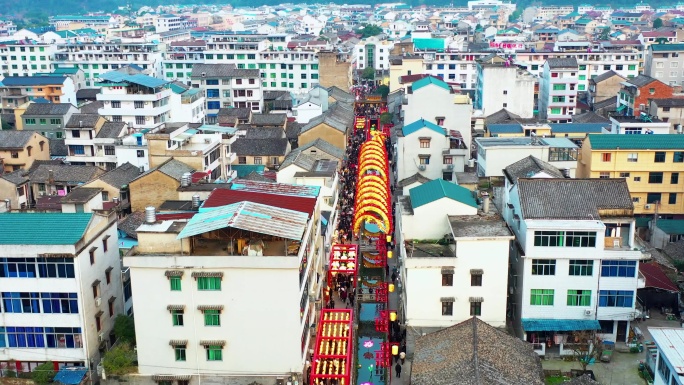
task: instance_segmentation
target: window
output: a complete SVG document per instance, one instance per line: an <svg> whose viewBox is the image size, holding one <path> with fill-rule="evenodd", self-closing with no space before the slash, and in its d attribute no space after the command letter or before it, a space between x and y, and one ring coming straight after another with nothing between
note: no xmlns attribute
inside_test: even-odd
<svg viewBox="0 0 684 385"><path fill-rule="evenodd" d="M420 148L430 148L430 139L420 139Z"/></svg>
<svg viewBox="0 0 684 385"><path fill-rule="evenodd" d="M655 88L649 88L649 92L651 95L655 94Z"/></svg>
<svg viewBox="0 0 684 385"><path fill-rule="evenodd" d="M136 116L135 119L135 123L139 125L144 125L145 123L145 117L143 116Z"/></svg>
<svg viewBox="0 0 684 385"><path fill-rule="evenodd" d="M634 291L607 290L599 290L599 307L632 307L633 303Z"/></svg>
<svg viewBox="0 0 684 385"><path fill-rule="evenodd" d="M108 312L110 317L113 317L114 315L114 302L115 298L113 297L112 296L108 302Z"/></svg>
<svg viewBox="0 0 684 385"><path fill-rule="evenodd" d="M449 316L453 315L453 301L442 301L442 315L445 316Z"/></svg>
<svg viewBox="0 0 684 385"><path fill-rule="evenodd" d="M605 162L610 162L612 154L610 153L602 153L602 161Z"/></svg>
<svg viewBox="0 0 684 385"><path fill-rule="evenodd" d="M638 154L636 153L628 153L628 157L627 161L630 162L637 162L638 160Z"/></svg>
<svg viewBox="0 0 684 385"><path fill-rule="evenodd" d="M143 150L137 150L137 154L136 154L138 158L141 158L145 157L145 151Z"/></svg>
<svg viewBox="0 0 684 385"><path fill-rule="evenodd" d="M40 296L44 313L63 313L76 314L79 312L78 307L77 293L40 293ZM4 299L4 292L3 294L3 305L5 306L6 312L11 312L8 307Z"/></svg>
<svg viewBox="0 0 684 385"><path fill-rule="evenodd" d="M419 155L419 164L422 165L429 165L430 156L428 155Z"/></svg>
<svg viewBox="0 0 684 385"><path fill-rule="evenodd" d="M111 268L108 268L105 272L105 276L106 282L107 284L111 284Z"/></svg>
<svg viewBox="0 0 684 385"><path fill-rule="evenodd" d="M221 277L197 277L198 290L205 290L216 291L221 290Z"/></svg>
<svg viewBox="0 0 684 385"><path fill-rule="evenodd" d="M113 101L111 102L112 108L121 108L121 101Z"/></svg>
<svg viewBox="0 0 684 385"><path fill-rule="evenodd" d="M238 164L246 164L246 157L242 156L238 157Z"/></svg>
<svg viewBox="0 0 684 385"><path fill-rule="evenodd" d="M539 306L554 306L554 289L531 289L530 305Z"/></svg>
<svg viewBox="0 0 684 385"><path fill-rule="evenodd" d="M561 108L551 108L550 111L551 114L554 115L559 115L561 112Z"/></svg>
<svg viewBox="0 0 684 385"><path fill-rule="evenodd" d="M19 153L17 152L11 152L11 158L15 159L19 158Z"/></svg>
<svg viewBox="0 0 684 385"><path fill-rule="evenodd" d="M169 278L170 284L170 290L173 291L181 291L181 277L179 276L174 276Z"/></svg>
<svg viewBox="0 0 684 385"><path fill-rule="evenodd" d="M207 346L206 349L206 353L207 361L222 361L222 346L215 346L211 345L213 346Z"/></svg>
<svg viewBox="0 0 684 385"><path fill-rule="evenodd" d="M92 266L95 262L95 252L96 248L91 248L89 252L89 257L90 263Z"/></svg>
<svg viewBox="0 0 684 385"><path fill-rule="evenodd" d="M566 234L566 247L596 247L596 232L572 231L568 231Z"/></svg>
<svg viewBox="0 0 684 385"><path fill-rule="evenodd" d="M471 286L482 286L482 273L480 272L474 273L476 272L471 272Z"/></svg>
<svg viewBox="0 0 684 385"><path fill-rule="evenodd" d="M440 126L443 126L445 121L445 118L443 117L437 117L436 120L436 124Z"/></svg>
<svg viewBox="0 0 684 385"><path fill-rule="evenodd" d="M47 123L47 119L43 118L39 119L40 126L41 125L46 125Z"/></svg>
<svg viewBox="0 0 684 385"><path fill-rule="evenodd" d="M184 310L180 309L176 310L171 310L172 320L173 326L184 326Z"/></svg>
<svg viewBox="0 0 684 385"><path fill-rule="evenodd" d="M444 156L446 157L443 157L443 164L448 165L453 164L453 157L448 156Z"/></svg>
<svg viewBox="0 0 684 385"><path fill-rule="evenodd" d="M144 101L134 101L134 108L136 109L140 109L144 108Z"/></svg>
<svg viewBox="0 0 684 385"><path fill-rule="evenodd" d="M470 302L470 316L481 316L481 308L482 302Z"/></svg>
<svg viewBox="0 0 684 385"><path fill-rule="evenodd" d="M204 322L205 326L220 326L220 311L218 310L204 310Z"/></svg>
<svg viewBox="0 0 684 385"><path fill-rule="evenodd" d="M564 236L564 232L560 231L535 231L534 240L534 246L550 246L554 247L559 246L563 246Z"/></svg>
<svg viewBox="0 0 684 385"><path fill-rule="evenodd" d="M259 165L263 164L262 161L262 157L254 157L254 163L255 165Z"/></svg>
<svg viewBox="0 0 684 385"><path fill-rule="evenodd" d="M174 349L175 359L177 361L186 361L186 345L174 345Z"/></svg>
<svg viewBox="0 0 684 385"><path fill-rule="evenodd" d="M5 313L41 313L40 304L39 293L35 292L2 292L2 301Z"/></svg>
<svg viewBox="0 0 684 385"><path fill-rule="evenodd" d="M36 124L36 120L33 118L29 118L25 119L25 124L30 125L34 125Z"/></svg>
<svg viewBox="0 0 684 385"><path fill-rule="evenodd" d="M675 151L674 153L673 162L677 163L681 163L684 162L684 152L679 151Z"/></svg>
<svg viewBox="0 0 684 385"><path fill-rule="evenodd" d="M553 86L553 90L566 90L566 84L554 84Z"/></svg>
<svg viewBox="0 0 684 385"><path fill-rule="evenodd" d="M634 178L634 182L639 182L641 181L641 177L639 177L635 176Z"/></svg>
<svg viewBox="0 0 684 385"><path fill-rule="evenodd" d="M653 204L660 203L661 201L661 193L647 193L647 199L646 203L649 204Z"/></svg>
<svg viewBox="0 0 684 385"><path fill-rule="evenodd" d="M591 306L591 290L568 290L567 295L567 306Z"/></svg>
<svg viewBox="0 0 684 385"><path fill-rule="evenodd" d="M556 261L555 259L532 259L532 275L555 275Z"/></svg>
<svg viewBox="0 0 684 385"><path fill-rule="evenodd" d="M114 115L113 117L112 115L112 121L115 122L121 122L123 121L122 116L118 115Z"/></svg>
<svg viewBox="0 0 684 385"><path fill-rule="evenodd" d="M219 83L218 79L207 79L206 81L206 85L218 85Z"/></svg>
<svg viewBox="0 0 684 385"><path fill-rule="evenodd" d="M676 204L677 198L677 193L669 193L668 200L668 204Z"/></svg>
<svg viewBox="0 0 684 385"><path fill-rule="evenodd" d="M665 162L665 152L655 152L654 162L658 163L662 163Z"/></svg>
<svg viewBox="0 0 684 385"><path fill-rule="evenodd" d="M95 317L96 330L97 332L101 331L102 327L101 321L101 317L102 316L98 315L96 316Z"/></svg>
<svg viewBox="0 0 684 385"><path fill-rule="evenodd" d="M593 260L569 260L569 276L593 276Z"/></svg>
<svg viewBox="0 0 684 385"><path fill-rule="evenodd" d="M606 179L610 178L610 172L600 172L599 174L599 178L602 179Z"/></svg>
<svg viewBox="0 0 684 385"><path fill-rule="evenodd" d="M442 286L453 286L453 273L442 273Z"/></svg>
<svg viewBox="0 0 684 385"><path fill-rule="evenodd" d="M649 174L649 178L648 183L655 184L659 184L663 183L663 172L650 172Z"/></svg>
<svg viewBox="0 0 684 385"><path fill-rule="evenodd" d="M630 177L630 173L628 172L620 172L619 175L620 178L628 178Z"/></svg>
<svg viewBox="0 0 684 385"><path fill-rule="evenodd" d="M603 260L601 268L601 277L628 277L632 278L636 276L636 261L629 261L607 260Z"/></svg>
<svg viewBox="0 0 684 385"><path fill-rule="evenodd" d="M115 155L115 146L104 146L104 151L105 155Z"/></svg>

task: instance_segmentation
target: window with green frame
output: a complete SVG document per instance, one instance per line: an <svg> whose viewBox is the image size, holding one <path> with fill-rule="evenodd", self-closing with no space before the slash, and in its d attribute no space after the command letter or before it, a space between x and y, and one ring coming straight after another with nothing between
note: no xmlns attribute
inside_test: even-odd
<svg viewBox="0 0 684 385"><path fill-rule="evenodd" d="M47 124L47 120L46 118L43 118L39 119L39 124L41 125L45 125Z"/></svg>
<svg viewBox="0 0 684 385"><path fill-rule="evenodd" d="M636 65L628 65L628 70L632 70L630 71L636 70Z"/></svg>
<svg viewBox="0 0 684 385"><path fill-rule="evenodd" d="M531 289L530 305L539 306L554 306L554 289Z"/></svg>
<svg viewBox="0 0 684 385"><path fill-rule="evenodd" d="M214 56L213 54L205 54L205 58L208 59L212 59L213 61Z"/></svg>
<svg viewBox="0 0 684 385"><path fill-rule="evenodd" d="M166 69L171 69L173 68L173 64L171 63L166 63L165 66ZM84 66L84 68L88 68L86 67L85 66L87 66L88 65L84 65Z"/></svg>
<svg viewBox="0 0 684 385"><path fill-rule="evenodd" d="M291 79L293 79L294 78L292 73L290 73L289 75L288 73L288 78Z"/></svg>
<svg viewBox="0 0 684 385"><path fill-rule="evenodd" d="M579 75L578 79L581 80L586 80L586 75Z"/></svg>
<svg viewBox="0 0 684 385"><path fill-rule="evenodd" d="M175 360L178 361L186 361L186 345L174 345Z"/></svg>
<svg viewBox="0 0 684 385"><path fill-rule="evenodd" d="M308 84L306 83L301 83L301 88L306 89L308 88Z"/></svg>
<svg viewBox="0 0 684 385"><path fill-rule="evenodd" d="M94 69L99 69L99 65L97 64L93 64L92 67Z"/></svg>
<svg viewBox="0 0 684 385"><path fill-rule="evenodd" d="M25 119L25 124L30 125L34 125L36 124L36 120L33 118L29 118Z"/></svg>
<svg viewBox="0 0 684 385"><path fill-rule="evenodd" d="M89 64L82 64L82 69L87 69L89 68ZM171 68L171 64L167 64L167 68Z"/></svg>
<svg viewBox="0 0 684 385"><path fill-rule="evenodd" d="M563 96L554 96L552 99L553 102L556 103L561 102L565 102L565 97Z"/></svg>
<svg viewBox="0 0 684 385"><path fill-rule="evenodd" d="M277 82L271 82L270 85L272 87L277 87Z"/></svg>
<svg viewBox="0 0 684 385"><path fill-rule="evenodd" d="M167 72L166 75L167 78L173 78L173 72Z"/></svg>
<svg viewBox="0 0 684 385"><path fill-rule="evenodd" d="M220 326L220 311L218 310L204 310L204 322L205 326Z"/></svg>
<svg viewBox="0 0 684 385"><path fill-rule="evenodd" d="M216 54L216 56L218 60L222 60L224 55L225 54Z"/></svg>
<svg viewBox="0 0 684 385"><path fill-rule="evenodd" d="M262 87L267 87L268 82L262 82Z"/></svg>
<svg viewBox="0 0 684 385"><path fill-rule="evenodd" d="M567 295L567 306L591 306L591 290L568 290Z"/></svg>
<svg viewBox="0 0 684 385"><path fill-rule="evenodd" d="M288 87L289 85L289 88L294 88L294 83L289 83Z"/></svg>
<svg viewBox="0 0 684 385"><path fill-rule="evenodd" d="M287 82L281 82L281 87L287 87Z"/></svg>
<svg viewBox="0 0 684 385"><path fill-rule="evenodd" d="M561 113L561 109L559 108L551 108L551 114L557 115Z"/></svg>
<svg viewBox="0 0 684 385"><path fill-rule="evenodd" d="M285 73L281 73L281 76L280 77L284 79L288 78L287 77L287 74Z"/></svg>
<svg viewBox="0 0 684 385"><path fill-rule="evenodd" d="M257 64L251 63L248 64L248 69L255 69L257 68L256 65Z"/></svg>
<svg viewBox="0 0 684 385"><path fill-rule="evenodd" d="M206 353L207 361L222 361L222 346L209 345L211 346L206 346Z"/></svg>
<svg viewBox="0 0 684 385"><path fill-rule="evenodd" d="M566 90L566 84L554 84L553 86L553 90Z"/></svg>
<svg viewBox="0 0 684 385"><path fill-rule="evenodd" d="M221 277L198 277L197 280L198 290L219 291L221 290Z"/></svg>
<svg viewBox="0 0 684 385"><path fill-rule="evenodd" d="M237 63L237 68L240 69L245 69L245 64L241 63L240 63L238 65Z"/></svg>
<svg viewBox="0 0 684 385"><path fill-rule="evenodd" d="M254 60L256 59L256 55L254 54L247 54L247 59L250 60Z"/></svg>
<svg viewBox="0 0 684 385"><path fill-rule="evenodd" d="M32 61L36 61L36 56L29 56L31 62Z"/></svg>
<svg viewBox="0 0 684 385"><path fill-rule="evenodd" d="M580 91L584 91L585 89L585 85L583 84L578 84L578 90Z"/></svg>
<svg viewBox="0 0 684 385"><path fill-rule="evenodd" d="M276 73L271 73L270 72L269 77L273 79L276 78L277 73L276 75Z"/></svg>
<svg viewBox="0 0 684 385"><path fill-rule="evenodd" d="M306 70L307 68L306 69L306 64L302 64L301 67L302 70Z"/></svg>
<svg viewBox="0 0 684 385"><path fill-rule="evenodd" d="M173 326L184 326L184 310L180 309L181 310L173 310L171 311L172 319Z"/></svg>
<svg viewBox="0 0 684 385"><path fill-rule="evenodd" d="M235 57L235 55L233 54L226 54L226 59L231 60L233 60Z"/></svg>
<svg viewBox="0 0 684 385"><path fill-rule="evenodd" d="M181 291L181 277L177 276L173 276L169 278L170 284L170 290L173 291Z"/></svg>
<svg viewBox="0 0 684 385"><path fill-rule="evenodd" d="M265 63L261 63L257 66L259 66L259 69L266 69L266 65Z"/></svg>
<svg viewBox="0 0 684 385"><path fill-rule="evenodd" d="M276 64L271 64L269 65L270 69L276 69Z"/></svg>
<svg viewBox="0 0 684 385"><path fill-rule="evenodd" d="M311 64L311 69L314 70L318 70L319 68L318 69L318 64Z"/></svg>
<svg viewBox="0 0 684 385"><path fill-rule="evenodd" d="M318 79L318 74L311 74L311 79Z"/></svg>
<svg viewBox="0 0 684 385"><path fill-rule="evenodd" d="M245 54L237 54L237 59L240 60L244 60L245 58Z"/></svg>

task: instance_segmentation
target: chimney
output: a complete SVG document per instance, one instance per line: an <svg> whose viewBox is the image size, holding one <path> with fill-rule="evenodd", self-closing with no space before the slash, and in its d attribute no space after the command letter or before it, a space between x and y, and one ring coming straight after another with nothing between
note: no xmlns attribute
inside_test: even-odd
<svg viewBox="0 0 684 385"><path fill-rule="evenodd" d="M49 170L48 173L48 184L50 185L54 185L55 182L54 178L54 174L53 170Z"/></svg>
<svg viewBox="0 0 684 385"><path fill-rule="evenodd" d="M79 127L82 128L83 126L83 122L81 121L79 121Z"/></svg>
<svg viewBox="0 0 684 385"><path fill-rule="evenodd" d="M490 198L488 193L486 192L482 192L482 198L483 200L482 205L482 209L483 213L487 214L489 212Z"/></svg>

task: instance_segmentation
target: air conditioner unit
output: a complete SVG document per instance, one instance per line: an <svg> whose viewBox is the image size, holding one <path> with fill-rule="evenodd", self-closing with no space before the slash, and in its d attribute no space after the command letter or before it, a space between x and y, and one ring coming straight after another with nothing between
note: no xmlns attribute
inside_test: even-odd
<svg viewBox="0 0 684 385"><path fill-rule="evenodd" d="M644 204L644 209L651 209L651 205L650 204L646 204L645 206Z"/></svg>
<svg viewBox="0 0 684 385"><path fill-rule="evenodd" d="M418 167L420 171L424 171L426 170L426 166L424 165L419 165L419 167Z"/></svg>
<svg viewBox="0 0 684 385"><path fill-rule="evenodd" d="M585 316L589 316L592 315L592 310L589 309L584 311Z"/></svg>
<svg viewBox="0 0 684 385"><path fill-rule="evenodd" d="M99 297L95 299L95 303L96 307L100 307L101 305L101 297Z"/></svg>
<svg viewBox="0 0 684 385"><path fill-rule="evenodd" d="M446 168L449 170L453 170L454 166L453 164L448 164Z"/></svg>
<svg viewBox="0 0 684 385"><path fill-rule="evenodd" d="M209 138L205 138L204 140L205 144L207 144L211 143L211 139Z"/></svg>
<svg viewBox="0 0 684 385"><path fill-rule="evenodd" d="M105 339L104 333L100 333L98 336L98 342L102 343L103 341L104 343Z"/></svg>

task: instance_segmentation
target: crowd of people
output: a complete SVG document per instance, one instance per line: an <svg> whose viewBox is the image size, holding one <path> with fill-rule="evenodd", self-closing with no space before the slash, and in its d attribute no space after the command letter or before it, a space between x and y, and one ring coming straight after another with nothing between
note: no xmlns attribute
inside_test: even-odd
<svg viewBox="0 0 684 385"><path fill-rule="evenodd" d="M357 103L355 110L357 116L378 117L376 116L380 115L383 111L382 105L378 103Z"/></svg>
<svg viewBox="0 0 684 385"><path fill-rule="evenodd" d="M343 243L354 241L352 232L354 212L355 195L359 154L361 146L365 139L365 132L362 130L357 130L349 137L347 145L347 154L343 164L340 179L339 202L339 218L337 232L338 242Z"/></svg>
<svg viewBox="0 0 684 385"><path fill-rule="evenodd" d="M357 101L365 99L369 95L371 95L377 91L378 85L376 82L364 82L364 83L354 86L351 90L355 97Z"/></svg>

